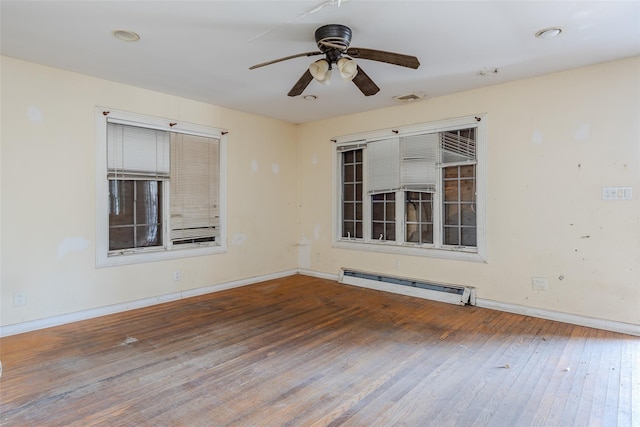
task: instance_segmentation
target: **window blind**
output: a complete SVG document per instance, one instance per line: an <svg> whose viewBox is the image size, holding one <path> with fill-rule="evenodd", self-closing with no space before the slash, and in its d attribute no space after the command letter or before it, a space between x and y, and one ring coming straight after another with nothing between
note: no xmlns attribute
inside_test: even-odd
<svg viewBox="0 0 640 427"><path fill-rule="evenodd" d="M431 192L435 191L437 174L436 166L439 152L439 137L437 133L432 133L368 142L367 147L367 159L368 191L372 194L393 191L400 189L422 190Z"/></svg>
<svg viewBox="0 0 640 427"><path fill-rule="evenodd" d="M392 191L398 188L400 183L399 166L399 138L393 138L389 139L367 142L367 161L368 191L371 193L376 193Z"/></svg>
<svg viewBox="0 0 640 427"><path fill-rule="evenodd" d="M132 179L139 177L147 178L151 177L165 179L169 177L170 169L170 138L168 132L153 129L136 127L115 123L108 123L107 136L107 165L109 178Z"/></svg>
<svg viewBox="0 0 640 427"><path fill-rule="evenodd" d="M437 175L436 170L436 165L438 157L438 147L439 141L438 134L434 133L402 137L400 141L401 165L401 184L403 188L430 191L435 191Z"/></svg>
<svg viewBox="0 0 640 427"><path fill-rule="evenodd" d="M171 241L175 244L214 240L219 237L220 215L219 199L220 197L218 184L220 172L220 143L219 139L183 134L171 133L171 200L170 205Z"/></svg>
<svg viewBox="0 0 640 427"><path fill-rule="evenodd" d="M476 160L476 150L475 129L473 128L454 131L441 132L440 137L440 142L442 153L442 163L446 164L462 162L471 162Z"/></svg>

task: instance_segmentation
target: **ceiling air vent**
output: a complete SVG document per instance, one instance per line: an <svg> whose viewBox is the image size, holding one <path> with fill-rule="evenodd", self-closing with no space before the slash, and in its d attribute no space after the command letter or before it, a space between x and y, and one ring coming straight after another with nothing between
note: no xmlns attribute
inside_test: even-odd
<svg viewBox="0 0 640 427"><path fill-rule="evenodd" d="M411 93L403 95L395 96L393 98L402 102L412 102L423 98L424 96L423 94Z"/></svg>

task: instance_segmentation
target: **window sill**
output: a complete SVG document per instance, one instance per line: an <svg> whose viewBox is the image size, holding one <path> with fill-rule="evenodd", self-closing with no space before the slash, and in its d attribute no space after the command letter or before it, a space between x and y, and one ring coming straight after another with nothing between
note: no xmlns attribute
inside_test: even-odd
<svg viewBox="0 0 640 427"><path fill-rule="evenodd" d="M373 252L428 257L453 260L475 262L486 263L486 257L481 254L480 247L477 252L470 249L464 248L441 249L433 248L410 246L403 246L392 243L368 243L360 241L352 241L341 240L333 242L333 247L340 249L344 249Z"/></svg>
<svg viewBox="0 0 640 427"><path fill-rule="evenodd" d="M176 248L169 250L164 250L146 251L118 254L99 254L96 261L96 267L108 267L135 264L198 256L202 256L226 253L226 246L210 246L192 247Z"/></svg>

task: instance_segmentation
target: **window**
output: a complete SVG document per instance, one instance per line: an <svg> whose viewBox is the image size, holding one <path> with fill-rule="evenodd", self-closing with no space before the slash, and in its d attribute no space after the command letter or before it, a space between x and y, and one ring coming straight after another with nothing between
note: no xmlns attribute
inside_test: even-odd
<svg viewBox="0 0 640 427"><path fill-rule="evenodd" d="M225 251L225 168L226 138L223 131L198 125L170 122L169 120L98 109L97 114L97 222L97 265L102 266L126 264L179 257L216 253Z"/></svg>
<svg viewBox="0 0 640 427"><path fill-rule="evenodd" d="M339 138L335 145L336 171L335 246L346 248L434 256L479 261L485 259L484 216L484 178L485 117L476 116Z"/></svg>

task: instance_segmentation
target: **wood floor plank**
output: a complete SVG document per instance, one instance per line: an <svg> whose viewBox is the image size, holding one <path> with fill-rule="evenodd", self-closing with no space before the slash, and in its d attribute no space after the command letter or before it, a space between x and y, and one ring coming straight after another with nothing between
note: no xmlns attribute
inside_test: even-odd
<svg viewBox="0 0 640 427"><path fill-rule="evenodd" d="M212 426L385 426L394 425L511 426L552 425L635 426L640 412L640 338L469 306L463 307L340 284L307 276L290 277L0 339L0 356L4 370L0 382L0 426L88 426L95 425Z"/></svg>

